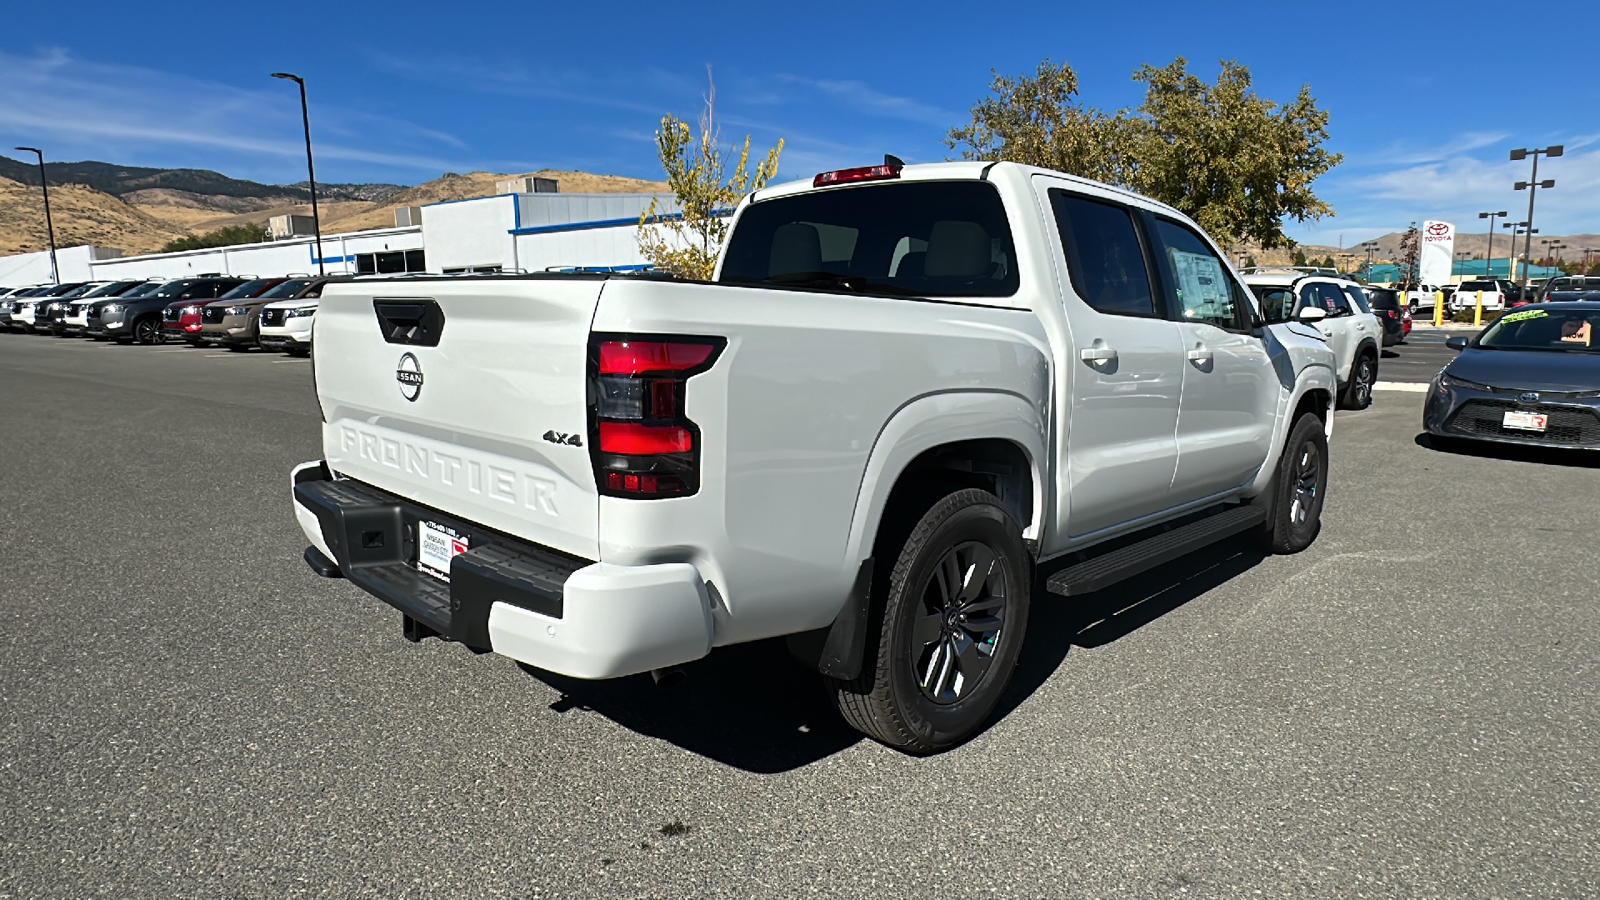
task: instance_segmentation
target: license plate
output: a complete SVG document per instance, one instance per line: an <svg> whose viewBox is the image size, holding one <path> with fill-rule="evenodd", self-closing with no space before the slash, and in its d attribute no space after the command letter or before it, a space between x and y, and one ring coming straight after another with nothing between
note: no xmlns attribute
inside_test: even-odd
<svg viewBox="0 0 1600 900"><path fill-rule="evenodd" d="M468 538L450 527L422 520L419 524L418 568L448 582L450 578L450 560L456 555L467 552L470 548Z"/></svg>
<svg viewBox="0 0 1600 900"><path fill-rule="evenodd" d="M1547 428L1548 415L1514 411L1508 411L1504 413L1502 424L1504 428L1509 429L1537 432L1545 432Z"/></svg>

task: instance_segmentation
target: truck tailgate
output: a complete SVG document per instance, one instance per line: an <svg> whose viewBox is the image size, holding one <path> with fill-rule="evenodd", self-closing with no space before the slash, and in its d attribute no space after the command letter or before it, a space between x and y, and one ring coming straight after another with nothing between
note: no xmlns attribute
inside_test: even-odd
<svg viewBox="0 0 1600 900"><path fill-rule="evenodd" d="M487 527L589 559L598 559L598 496L588 450L587 361L589 329L604 281L596 276L384 281L329 284L316 314L313 348L316 385L325 420L323 440L327 463L336 472Z"/></svg>

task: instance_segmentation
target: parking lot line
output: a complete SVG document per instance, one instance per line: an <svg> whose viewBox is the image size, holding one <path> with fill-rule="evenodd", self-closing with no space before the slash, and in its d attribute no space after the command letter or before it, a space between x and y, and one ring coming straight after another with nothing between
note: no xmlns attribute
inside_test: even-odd
<svg viewBox="0 0 1600 900"><path fill-rule="evenodd" d="M1428 384L1420 383L1390 382L1378 382L1373 385L1373 390L1386 390L1407 392L1424 393L1428 391L1430 386Z"/></svg>

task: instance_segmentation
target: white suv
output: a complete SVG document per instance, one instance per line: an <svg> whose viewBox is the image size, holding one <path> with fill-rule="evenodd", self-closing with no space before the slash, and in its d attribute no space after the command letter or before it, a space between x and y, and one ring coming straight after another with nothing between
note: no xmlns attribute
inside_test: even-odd
<svg viewBox="0 0 1600 900"><path fill-rule="evenodd" d="M1308 275L1289 269L1277 271L1256 271L1243 278L1260 301L1263 318L1270 324L1298 320L1311 322L1321 332L1336 356L1340 390L1340 405L1348 409L1364 409L1371 403L1373 386L1377 380L1379 349L1383 333L1382 325L1361 297L1354 296L1361 288L1350 280L1324 275Z"/></svg>

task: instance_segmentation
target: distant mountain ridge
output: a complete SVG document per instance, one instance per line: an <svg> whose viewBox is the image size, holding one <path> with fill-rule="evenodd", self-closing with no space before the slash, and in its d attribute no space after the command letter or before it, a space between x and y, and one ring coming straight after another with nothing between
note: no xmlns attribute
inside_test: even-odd
<svg viewBox="0 0 1600 900"><path fill-rule="evenodd" d="M307 184L269 185L229 177L210 170L146 168L89 161L47 164L57 246L91 244L135 254L153 253L175 238L239 224L263 224L276 215L310 213ZM450 173L411 187L389 184L317 184L323 235L393 227L396 208L493 195L498 181L516 176L476 171L465 174ZM0 255L37 251L47 246L36 165L0 156ZM542 170L526 174L556 180L562 193L659 193L668 191L666 183L572 171Z"/></svg>
<svg viewBox="0 0 1600 900"><path fill-rule="evenodd" d="M213 196L262 199L283 202L309 202L308 182L285 185L272 185L232 178L211 170L195 169L167 169L127 166L90 160L78 162L46 162L45 168L51 184L80 184L119 198L136 191L163 189ZM405 186L383 183L361 184L318 184L318 198L378 202L402 190ZM38 164L0 156L0 176L21 183L35 186L39 184Z"/></svg>

